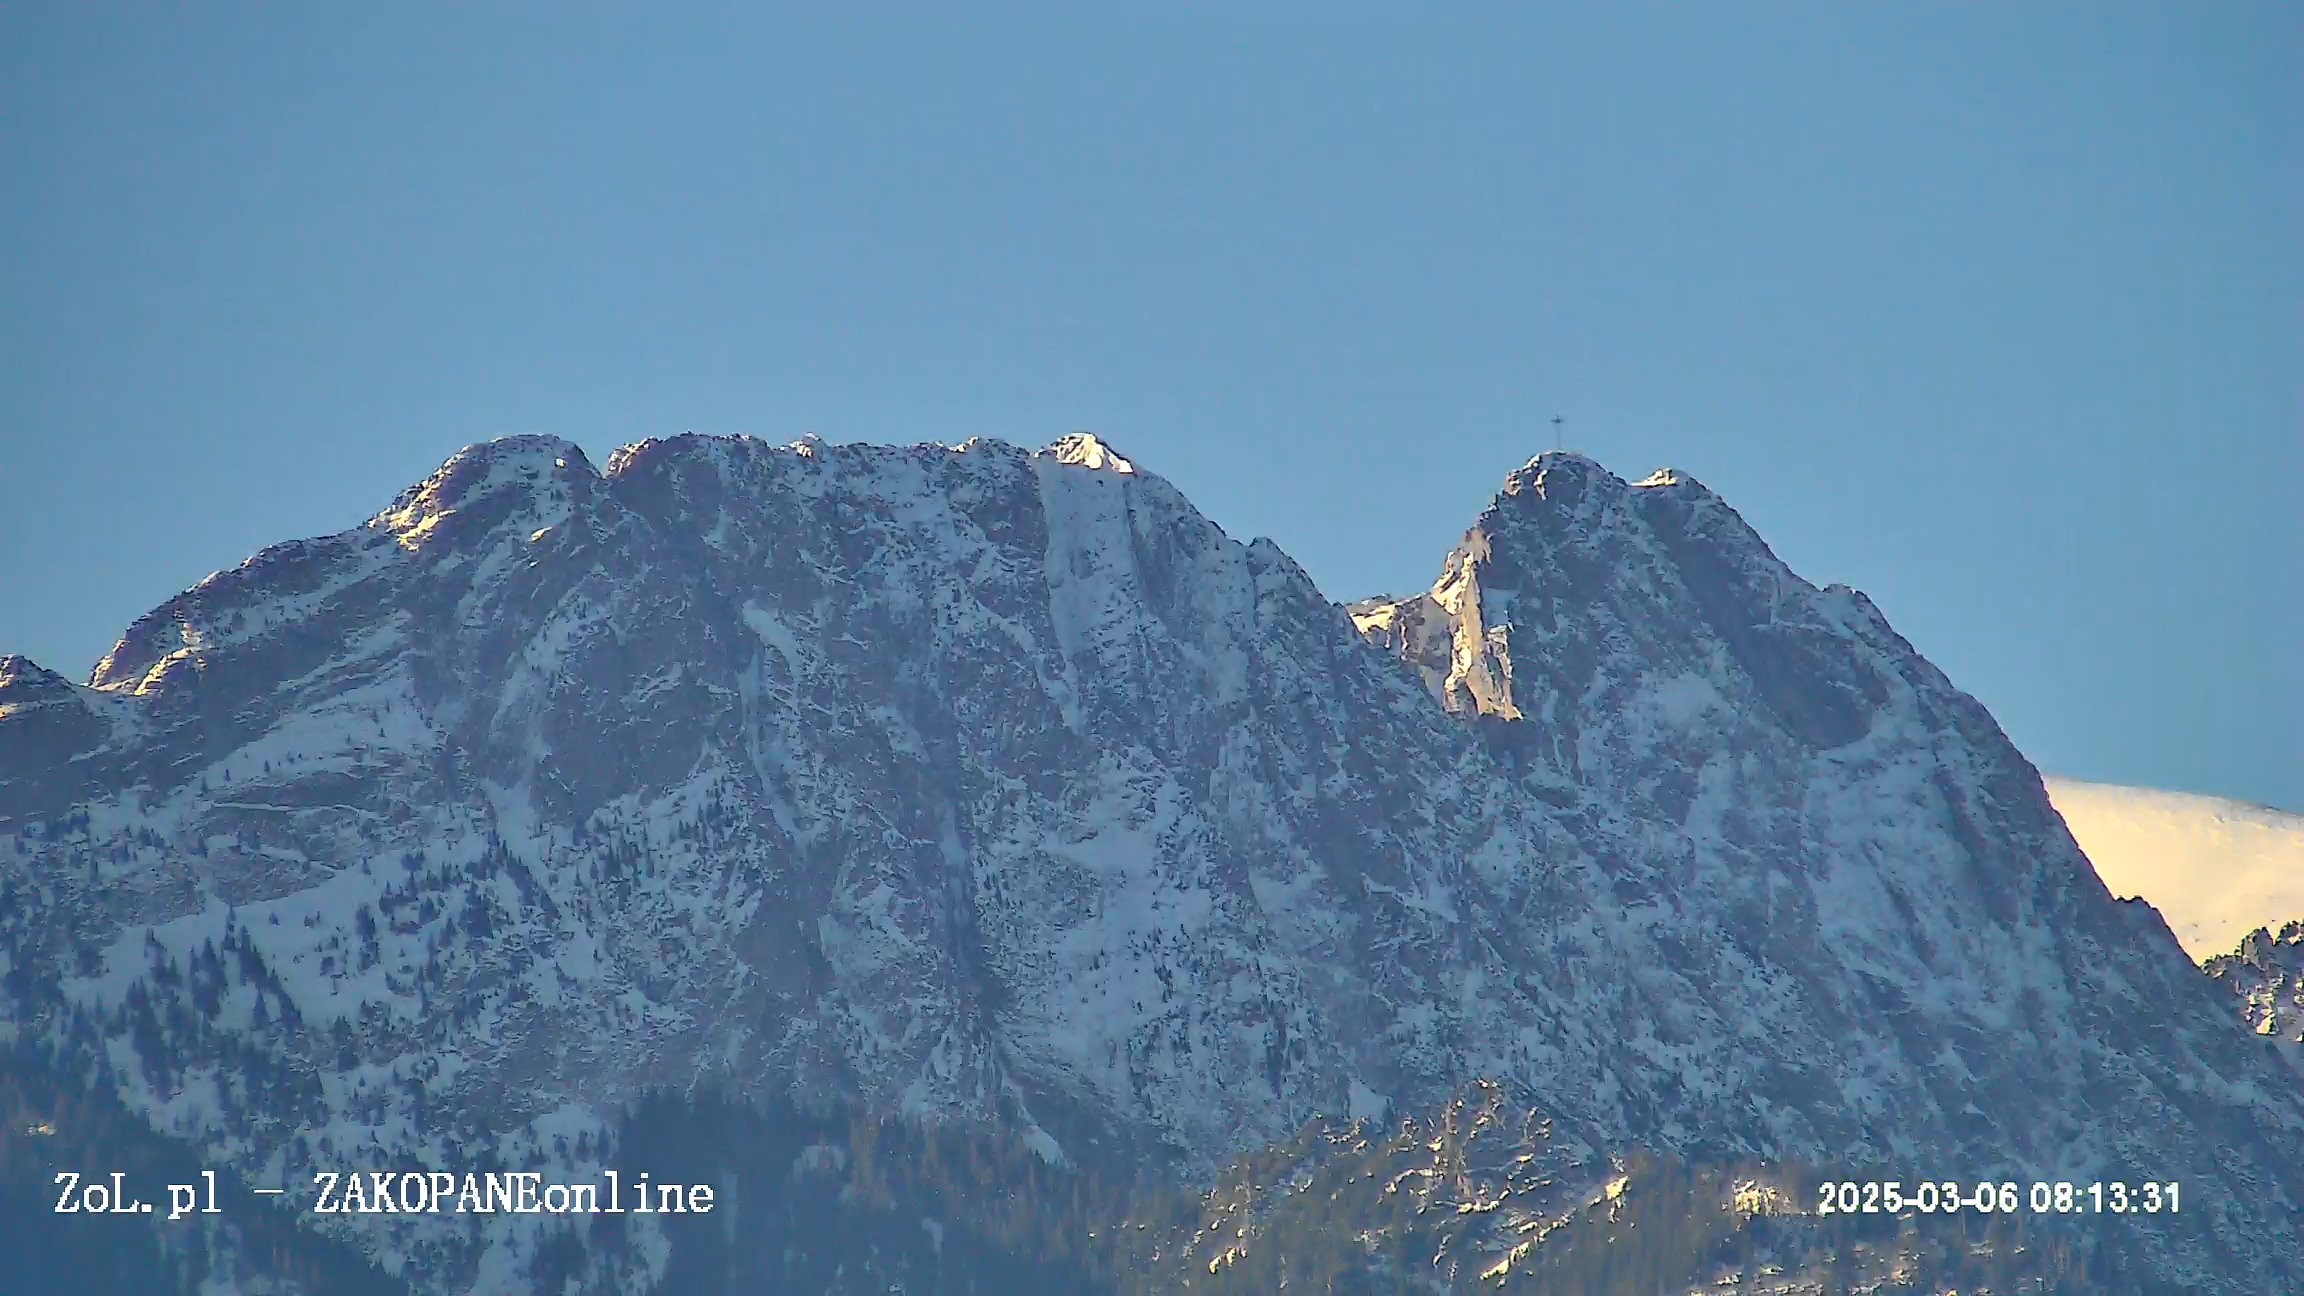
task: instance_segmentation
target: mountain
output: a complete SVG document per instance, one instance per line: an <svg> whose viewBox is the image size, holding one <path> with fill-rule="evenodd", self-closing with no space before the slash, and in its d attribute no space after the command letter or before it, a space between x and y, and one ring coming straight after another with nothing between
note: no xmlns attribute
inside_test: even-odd
<svg viewBox="0 0 2304 1296"><path fill-rule="evenodd" d="M572 443L523 437L468 448L360 528L272 548L141 617L82 687L19 658L0 659L0 1036L254 1184L305 1188L321 1170L530 1168L588 1181L632 1149L635 1105L663 1092L1009 1131L1042 1165L1090 1180L1191 1186L1323 1119L1392 1128L1492 1083L1581 1161L1793 1162L1856 1177L2184 1180L2186 1211L2094 1233L2112 1263L2197 1292L2268 1292L2304 1283L2304 1243L2284 1228L2304 1207L2304 1094L2147 907L2111 898L1992 719L1900 640L1860 594L1801 583L1715 496L1671 473L1632 486L1576 456L1545 455L1512 475L1426 595L1338 608L1269 540L1240 544L1112 447L1080 434L1035 453L993 441L901 448L685 437L624 447L598 471ZM627 1216L606 1232L530 1216L307 1216L422 1290L527 1291L548 1272L600 1290L643 1290L674 1275L678 1222Z"/></svg>
<svg viewBox="0 0 2304 1296"><path fill-rule="evenodd" d="M2050 778L2047 786L2052 802L2105 883L2117 895L2142 897L2161 911L2188 951L2198 960L2230 952L2251 930L2304 918L2304 816L2217 797Z"/></svg>
<svg viewBox="0 0 2304 1296"><path fill-rule="evenodd" d="M1544 455L1511 476L1424 593L1355 603L1353 620L1469 727L1530 795L1558 808L1609 865L1587 903L1625 923L1606 942L1620 951L1645 942L1681 980L1686 1002L1664 1018L1626 1014L1631 1069L1709 1089L1700 1127L1718 1132L1740 1105L1767 1132L1745 1138L1810 1155L1947 1155L2025 1165L2161 1165L2198 1155L2233 1120L2265 1140L2244 1181L2286 1182L2287 1101L2257 1102L2283 1082L2262 1051L2232 1047L2207 982L2192 975L2158 914L2111 898L2051 807L2039 777L1982 708L1917 654L1859 592L1801 581L1717 495L1672 470L1629 484L1577 455ZM2183 1135L2136 1128L2137 1110L2191 1126ZM1720 1039L1773 1042L1715 1062ZM1893 1112L1885 1130L1865 1127L1870 1112Z"/></svg>

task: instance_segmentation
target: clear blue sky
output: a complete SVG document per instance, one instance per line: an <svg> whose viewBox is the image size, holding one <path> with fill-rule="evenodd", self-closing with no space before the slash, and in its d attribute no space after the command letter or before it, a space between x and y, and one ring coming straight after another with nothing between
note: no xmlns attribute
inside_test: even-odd
<svg viewBox="0 0 2304 1296"><path fill-rule="evenodd" d="M10 4L0 18L0 645L81 676L134 615L269 542L353 526L463 443L518 431L558 432L593 450L685 430L910 442L989 434L1036 445L1087 427L1174 481L1235 536L1272 535L1337 599L1421 586L1506 473L1549 442L1548 415L1568 414L1571 442L1623 474L1676 464L1724 492L1807 577L1861 586L2048 770L2304 806L2304 601L2296 484L2304 451L2304 5L1563 5L1494 22L1362 7L1346 18L1182 19L1114 1L1097 23L1012 10L996 21L932 27L888 6L858 27L698 6Z"/></svg>

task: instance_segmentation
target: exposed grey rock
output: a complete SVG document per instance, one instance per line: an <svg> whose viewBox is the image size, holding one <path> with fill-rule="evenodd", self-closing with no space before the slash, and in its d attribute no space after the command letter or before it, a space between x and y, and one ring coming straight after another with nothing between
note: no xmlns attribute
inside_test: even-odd
<svg viewBox="0 0 2304 1296"><path fill-rule="evenodd" d="M2236 995L2244 1024L2257 1035L2279 1043L2284 1054L2304 1071L2304 922L2288 922L2276 933L2266 927L2249 934L2233 954L2212 957L2204 966L2208 974Z"/></svg>

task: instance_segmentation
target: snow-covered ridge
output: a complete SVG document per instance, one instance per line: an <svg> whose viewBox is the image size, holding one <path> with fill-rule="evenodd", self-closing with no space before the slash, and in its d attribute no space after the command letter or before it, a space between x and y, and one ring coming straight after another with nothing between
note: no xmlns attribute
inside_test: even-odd
<svg viewBox="0 0 2304 1296"><path fill-rule="evenodd" d="M2199 961L2231 952L2250 931L2304 918L2304 815L2212 796L2050 778L2045 784L2056 809L2108 888L2121 896L2139 896L2159 909L2187 950Z"/></svg>

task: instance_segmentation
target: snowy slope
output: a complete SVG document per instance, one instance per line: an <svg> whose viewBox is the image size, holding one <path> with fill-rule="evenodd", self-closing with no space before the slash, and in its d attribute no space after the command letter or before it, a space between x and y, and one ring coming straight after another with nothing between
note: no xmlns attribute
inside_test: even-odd
<svg viewBox="0 0 2304 1296"><path fill-rule="evenodd" d="M2108 896L1991 718L1910 650L1859 594L1799 582L1715 496L1670 474L1634 487L1573 456L1546 456L1511 477L1428 594L1346 614L1269 541L1233 541L1160 478L1090 437L1031 452L993 441L897 448L686 437L629 445L596 470L571 443L529 436L468 448L360 528L272 548L140 618L82 688L16 657L0 661L0 1032L57 1050L152 1122L259 1180L298 1182L319 1166L598 1168L617 1107L646 1088L820 1098L1009 1124L1051 1161L1155 1165L1193 1177L1312 1118L1423 1110L1481 1078L1532 1096L1578 1140L1934 1174L2087 1177L2123 1169L2242 1186L2133 1243L2177 1282L2233 1293L2304 1279L2304 1244L2273 1226L2304 1209L2304 1096L2147 910ZM366 1224L357 1240L432 1290L516 1292L549 1223L498 1217L476 1232L405 1216ZM645 1289L664 1257L646 1245L592 1259L620 1288Z"/></svg>
<svg viewBox="0 0 2304 1296"><path fill-rule="evenodd" d="M2046 784L2052 802L2102 879L2117 896L2139 896L2160 910L2187 950L2200 961L2231 952L2250 931L2304 918L2304 816L2216 797L2049 778Z"/></svg>

